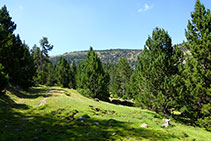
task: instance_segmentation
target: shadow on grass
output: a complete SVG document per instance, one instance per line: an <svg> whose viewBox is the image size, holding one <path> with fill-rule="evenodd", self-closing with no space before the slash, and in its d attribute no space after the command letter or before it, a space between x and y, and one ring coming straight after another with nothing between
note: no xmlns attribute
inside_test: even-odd
<svg viewBox="0 0 211 141"><path fill-rule="evenodd" d="M117 104L118 105L131 106L131 107L134 106L134 103L131 102L126 100L122 101L117 99L113 99L113 101L112 99L110 103Z"/></svg>
<svg viewBox="0 0 211 141"><path fill-rule="evenodd" d="M0 133L0 140L32 140L36 141L55 140L106 140L129 139L131 138L137 140L147 139L158 140L166 140L174 138L178 139L177 137L166 132L150 129L136 127L136 128L131 127L131 122L123 122L112 119L99 119L93 118L88 115L84 115L76 110L72 111L69 109L58 109L55 111L49 111L44 115L36 114L32 112L26 112L30 108L24 104L17 104L6 95L0 96L0 126L1 124ZM78 120L79 115L85 119L81 120ZM35 97L39 91L34 92ZM46 109L36 109L41 111ZM17 110L22 110L18 113ZM40 113L37 110L36 113Z"/></svg>
<svg viewBox="0 0 211 141"><path fill-rule="evenodd" d="M8 92L9 91L15 95L20 98L24 98L33 99L37 98L41 96L46 97L52 96L53 95L46 93L50 91L47 89L34 89L32 88L28 90L29 91L24 93L16 89L12 88L8 88Z"/></svg>
<svg viewBox="0 0 211 141"><path fill-rule="evenodd" d="M27 110L27 106L16 106L20 104L15 104L13 100L8 103L1 102L1 106L6 105L6 107L0 109L0 126L1 124L0 133L0 140L37 140L41 141L50 140L106 140L129 139L131 138L136 139L148 139L163 140L173 138L178 138L174 136L165 132L159 131L154 131L153 129L137 128L132 128L129 122L121 122L113 119L103 120L92 118L88 115L84 115L78 112L63 109L58 110L55 112L50 112L44 115L35 114L31 113L25 114L18 112L9 106L10 105L16 105L15 108L21 108L21 110ZM84 117L83 121L78 119L79 115L80 116Z"/></svg>
<svg viewBox="0 0 211 141"><path fill-rule="evenodd" d="M177 122L185 125L192 126L197 126L193 119L180 115L172 115L172 116L175 120Z"/></svg>

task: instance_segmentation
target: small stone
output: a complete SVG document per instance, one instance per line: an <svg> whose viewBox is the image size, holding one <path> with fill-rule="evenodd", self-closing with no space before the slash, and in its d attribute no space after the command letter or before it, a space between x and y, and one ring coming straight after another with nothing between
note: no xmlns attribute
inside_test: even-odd
<svg viewBox="0 0 211 141"><path fill-rule="evenodd" d="M94 98L93 100L99 102L100 100L98 98Z"/></svg>
<svg viewBox="0 0 211 141"><path fill-rule="evenodd" d="M116 134L116 132L114 132L114 134L113 132L111 136L115 136Z"/></svg>
<svg viewBox="0 0 211 141"><path fill-rule="evenodd" d="M141 126L141 127L146 128L148 128L148 125L145 123L144 122Z"/></svg>
<svg viewBox="0 0 211 141"><path fill-rule="evenodd" d="M79 116L78 118L79 120L83 120L85 119L81 116Z"/></svg>
<svg viewBox="0 0 211 141"><path fill-rule="evenodd" d="M99 125L99 122L95 122L96 125Z"/></svg>

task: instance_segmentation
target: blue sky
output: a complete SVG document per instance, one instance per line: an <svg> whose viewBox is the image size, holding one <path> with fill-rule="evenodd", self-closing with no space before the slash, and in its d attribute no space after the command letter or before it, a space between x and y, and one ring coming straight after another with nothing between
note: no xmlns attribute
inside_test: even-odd
<svg viewBox="0 0 211 141"><path fill-rule="evenodd" d="M190 20L190 12L194 10L195 0L0 0L0 6L6 5L10 14L17 25L16 33L20 34L21 39L24 40L31 47L35 44L39 45L39 40L43 37L48 37L50 43L54 45L54 49L48 54L53 55L61 54L68 52L83 50L88 50L91 45L96 50L121 48L126 49L143 49L146 40L149 35L151 35L153 29L156 27L164 28L172 38L173 44L177 44L183 42L185 39L185 31L187 24L189 18ZM211 0L201 0L205 7L211 9Z"/></svg>

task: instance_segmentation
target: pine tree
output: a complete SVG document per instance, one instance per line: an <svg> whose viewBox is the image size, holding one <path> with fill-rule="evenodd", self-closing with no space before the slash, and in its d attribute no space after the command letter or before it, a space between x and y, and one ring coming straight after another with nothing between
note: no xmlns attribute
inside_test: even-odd
<svg viewBox="0 0 211 141"><path fill-rule="evenodd" d="M128 63L126 57L125 59L124 57L120 59L117 66L116 74L114 80L113 88L113 92L111 92L115 94L119 97L126 98L128 97L129 87L129 83L130 77L132 73L132 69Z"/></svg>
<svg viewBox="0 0 211 141"><path fill-rule="evenodd" d="M51 51L53 49L53 45L50 44L47 37L43 37L40 41L40 46L42 47L39 47L35 45L33 47L31 51L33 53L31 53L33 58L36 69L36 77L34 77L34 81L38 84L45 84L47 83L46 79L47 81L48 73L47 75L48 69L47 71L48 67L48 63L50 63L49 58L48 51Z"/></svg>
<svg viewBox="0 0 211 141"><path fill-rule="evenodd" d="M132 73L130 77L129 83L128 86L129 84L128 97L132 99L136 99L137 100L138 99L137 95L138 97L138 92L140 92L139 85L139 81L138 72L136 68ZM135 102L138 103L140 102Z"/></svg>
<svg viewBox="0 0 211 141"><path fill-rule="evenodd" d="M84 62L80 62L77 68L76 75L75 79L76 77L76 88L78 89L82 89L83 88L83 84L85 84L85 63Z"/></svg>
<svg viewBox="0 0 211 141"><path fill-rule="evenodd" d="M210 109L211 101L211 62L211 23L211 16L210 9L206 10L204 5L200 3L200 0L197 0L195 6L194 10L191 14L192 19L188 21L187 29L185 33L186 33L187 42L185 43L185 47L191 52L187 56L187 60L182 74L184 82L183 93L182 92L184 98L183 103L181 110L185 115L190 117L196 121L198 119L202 125L207 127L207 129L211 130L210 126L211 122L211 107Z"/></svg>
<svg viewBox="0 0 211 141"><path fill-rule="evenodd" d="M4 67L4 72L5 72L9 75L9 79L10 83L21 86L24 88L28 88L28 87L33 85L32 76L33 78L34 72L34 67L29 50L29 48L24 44L22 42L18 34L17 36L13 33L16 28L16 26L9 14L6 7L4 5L0 11L0 62Z"/></svg>
<svg viewBox="0 0 211 141"><path fill-rule="evenodd" d="M47 63L46 67L47 65L47 73L46 84L44 84L48 86L52 86L56 85L57 81L57 73L54 73L57 71L56 66L57 65L55 65L50 62L48 63Z"/></svg>
<svg viewBox="0 0 211 141"><path fill-rule="evenodd" d="M63 87L69 87L70 79L70 67L67 61L64 57L60 57L58 62L57 63L57 76L58 80L56 81L58 81L58 85L59 85Z"/></svg>
<svg viewBox="0 0 211 141"><path fill-rule="evenodd" d="M77 68L74 60L71 67L71 71L70 76L71 74L70 80L69 87L75 89L76 89L76 78Z"/></svg>
<svg viewBox="0 0 211 141"><path fill-rule="evenodd" d="M49 62L49 58L48 51L51 51L53 49L53 45L50 44L47 37L43 37L40 41L41 49L43 49L39 52L41 53L40 57L38 61L37 68L38 66L38 70L42 70L43 63L48 62Z"/></svg>
<svg viewBox="0 0 211 141"><path fill-rule="evenodd" d="M15 57L15 50L13 46L15 43L16 39L14 34L13 33L16 28L16 24L13 22L11 17L10 16L8 11L7 10L6 6L3 6L0 10L0 62L4 67L4 72L8 73L10 76L10 78L12 74L14 71L15 65L18 64L15 59L12 58Z"/></svg>
<svg viewBox="0 0 211 141"><path fill-rule="evenodd" d="M109 63L103 63L103 66L105 73L109 74L109 81L110 79L109 83L109 87L108 85L109 89L109 93L114 93L114 90L115 86L114 88L115 82L115 75L117 71L117 64ZM111 95L114 96L116 95Z"/></svg>
<svg viewBox="0 0 211 141"><path fill-rule="evenodd" d="M157 112L161 112L165 114L170 114L171 108L175 107L175 102L174 95L176 90L173 86L172 78L178 73L178 66L182 61L181 57L182 52L175 47L174 49L172 46L171 39L167 32L163 29L155 28L152 34L152 37L149 36L146 42L144 50L140 56L138 60L138 74L136 74L138 77L138 96L136 96L137 100L142 107L154 110Z"/></svg>
<svg viewBox="0 0 211 141"><path fill-rule="evenodd" d="M76 77L80 80L78 80L78 87L84 89L83 94L91 97L95 97L105 101L108 100L109 96L108 87L109 82L109 78L108 74L105 73L101 63L100 59L95 52L91 46L90 49L84 62L80 65L79 66L79 72L81 74Z"/></svg>
<svg viewBox="0 0 211 141"><path fill-rule="evenodd" d="M0 65L0 94L4 93L4 91L8 84L8 75L6 75L3 71L3 67L1 63Z"/></svg>

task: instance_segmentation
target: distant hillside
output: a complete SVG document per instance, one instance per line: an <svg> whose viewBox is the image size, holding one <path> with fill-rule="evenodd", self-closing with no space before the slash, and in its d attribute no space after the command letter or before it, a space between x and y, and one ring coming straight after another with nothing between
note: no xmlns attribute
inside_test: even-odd
<svg viewBox="0 0 211 141"><path fill-rule="evenodd" d="M105 63L118 63L119 59L123 57L127 58L129 63L134 66L136 63L137 59L139 55L142 50L123 49L111 49L109 50L96 50L96 52L101 59L102 62ZM55 65L58 61L59 57L64 56L68 62L69 63L71 64L74 60L76 64L78 64L83 60L86 58L87 51L76 51L74 52L66 53L62 55L56 56L54 56L50 57L50 59Z"/></svg>
<svg viewBox="0 0 211 141"><path fill-rule="evenodd" d="M137 59L140 54L142 50L128 49L111 49L109 50L96 50L96 52L101 59L102 62L105 63L111 63L115 64L118 63L119 59L123 57L125 57L132 66L135 66L137 63ZM55 64L58 62L59 58L59 57L64 56L65 58L68 62L70 65L74 60L77 65L86 58L87 52L89 51L74 51L76 52L71 52L63 54L64 55L52 56L50 58L51 62ZM178 44L178 47L184 51L185 53L187 50L184 46L182 42L182 44Z"/></svg>

